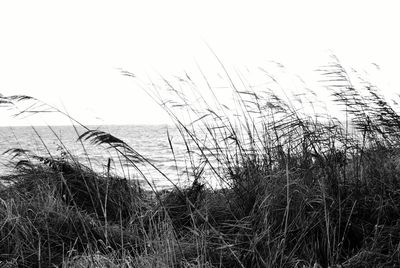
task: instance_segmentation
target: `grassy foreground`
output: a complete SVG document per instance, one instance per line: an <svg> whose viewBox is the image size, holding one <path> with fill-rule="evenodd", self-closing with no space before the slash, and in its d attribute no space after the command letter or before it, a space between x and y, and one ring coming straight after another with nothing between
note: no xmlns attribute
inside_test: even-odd
<svg viewBox="0 0 400 268"><path fill-rule="evenodd" d="M265 95L250 90L240 91L235 88L239 101L238 110L242 111L241 124L237 125L221 110L212 110L207 106L200 109L187 101L175 87L168 83L169 91L181 98L181 105L196 112L197 119L190 124L183 124L164 101L163 108L172 115L188 145L188 154L193 172L193 184L185 189L177 188L160 192L141 189L135 182L114 176L109 173L99 174L76 162L73 157L40 157L19 149L9 150L10 154L20 159L13 175L3 176L1 180L12 182L9 186L0 188L0 267L267 267L400 267L400 118L395 109L370 85L358 90L350 84L335 86L331 93L337 103L344 107L347 121L343 123L331 117L321 119L302 114L291 104L270 92ZM105 144L118 151L133 165L141 156L121 140L107 133L88 129L80 138L98 144ZM210 188L203 174L204 166L214 171L214 175L224 183L222 188ZM25 96L3 98L4 102L33 100ZM200 153L200 159L196 162L189 141ZM344 71L339 65L332 72L339 77Z"/></svg>

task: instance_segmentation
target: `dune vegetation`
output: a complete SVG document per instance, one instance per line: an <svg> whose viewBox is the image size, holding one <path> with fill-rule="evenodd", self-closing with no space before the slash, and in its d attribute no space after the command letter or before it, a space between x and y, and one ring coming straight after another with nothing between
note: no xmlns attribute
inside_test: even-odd
<svg viewBox="0 0 400 268"><path fill-rule="evenodd" d="M191 172L191 184L185 188L174 186L167 190L156 191L150 182L146 188L131 180L116 176L109 169L102 173L96 172L76 161L66 148L61 156L51 152L45 156L38 156L23 148L11 148L6 152L15 163L14 174L1 176L4 185L0 189L0 267L269 267L400 267L400 115L397 111L397 103L387 101L375 86L365 81L353 84L347 72L339 62L325 66L324 75L328 84L326 91L344 117L339 119L329 114L304 112L310 107L318 104L318 94L310 90L294 98L287 98L267 88L260 91L244 85L239 86L228 76L228 81L235 97L235 107L226 107L215 97L213 106L199 94L194 83L188 75L178 80L193 89L196 102L190 102L189 93L169 81L149 92L171 117L187 145L188 168ZM122 158L134 167L139 160L156 169L156 165L142 156L122 140L106 132L86 128L85 133L79 133L79 141L108 147L118 152ZM29 103L22 113L29 114L46 105L31 97L25 96L2 96L1 105L12 106L21 103ZM180 111L186 111L193 119L189 122L182 120ZM166 91L171 100L166 100L153 92ZM240 116L231 117L227 109L234 109ZM209 181L220 181L220 187L211 187ZM53 107L46 106L55 111L62 112ZM170 139L172 155L174 146Z"/></svg>

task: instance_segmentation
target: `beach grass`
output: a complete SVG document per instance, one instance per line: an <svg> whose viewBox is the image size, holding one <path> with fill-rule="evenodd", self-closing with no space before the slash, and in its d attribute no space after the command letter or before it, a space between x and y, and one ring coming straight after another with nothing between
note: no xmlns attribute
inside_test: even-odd
<svg viewBox="0 0 400 268"><path fill-rule="evenodd" d="M234 94L234 107L227 107L215 96L212 107L209 100L202 98L190 77L179 78L179 82L192 88L189 93L169 80L148 92L172 118L186 144L187 164L192 184L183 188L162 173L172 184L171 188L160 191L136 168L148 184L146 188L134 182L111 174L109 168L103 175L79 163L68 152L62 156L39 156L21 149L10 149L7 153L17 162L14 174L1 176L2 181L8 183L0 189L0 267L267 267L400 267L400 117L396 105L388 102L377 88L367 82L355 87L344 67L336 62L323 68L328 82L327 91L345 118L338 119L328 114L306 112L304 106L316 105L318 101L301 97L291 98L268 89L257 91L244 83L240 86L226 71L227 79ZM106 132L85 128L85 132L79 135L80 141L107 146L115 150L134 167L139 160L158 170L156 165L145 158L122 140ZM17 102L39 102L27 96L0 97L3 105L13 105ZM182 109L192 120L186 121L180 117ZM170 99L166 100L159 92L165 89ZM241 116L230 116L231 110ZM172 154L175 148L169 138ZM309 90L310 97L318 95ZM214 88L207 82L211 93Z"/></svg>

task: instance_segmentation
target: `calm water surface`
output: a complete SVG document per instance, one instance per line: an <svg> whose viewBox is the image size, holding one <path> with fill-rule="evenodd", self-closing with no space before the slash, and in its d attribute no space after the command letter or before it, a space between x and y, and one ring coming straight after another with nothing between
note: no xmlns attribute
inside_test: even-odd
<svg viewBox="0 0 400 268"><path fill-rule="evenodd" d="M95 146L86 141L83 145L76 138L85 131L82 127L76 130L71 126L53 126L52 130L48 127L8 127L0 127L0 152L2 153L8 149L13 148L17 148L28 149L39 155L48 156L49 152L55 156L60 156L62 152L61 148L64 147L82 163L100 172L105 172L108 159L112 159L113 172L128 178L143 180L138 172L130 165L120 158L113 150L100 146ZM138 152L147 158L171 180L177 184L188 183L190 171L185 167L190 166L186 153L186 148L178 131L173 127L165 125L116 125L112 126L89 127L92 129L98 129L106 131L123 140ZM138 163L140 169L150 181L160 188L170 187L171 183L152 167ZM12 172L10 161L10 155L0 155L0 174L4 174ZM174 154L172 153L167 136L167 130L173 142Z"/></svg>

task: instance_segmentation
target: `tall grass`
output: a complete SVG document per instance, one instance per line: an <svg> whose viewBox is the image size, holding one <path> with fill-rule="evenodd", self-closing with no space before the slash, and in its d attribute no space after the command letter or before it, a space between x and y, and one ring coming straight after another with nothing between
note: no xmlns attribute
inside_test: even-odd
<svg viewBox="0 0 400 268"><path fill-rule="evenodd" d="M45 267L60 265L64 267L396 267L400 265L399 237L400 196L399 192L400 160L399 147L400 119L397 106L390 104L372 84L362 81L355 86L352 77L337 60L321 68L327 92L344 116L337 118L317 110L317 106L323 106L316 92L302 88L291 91L283 87L278 79L262 70L269 81L253 87L239 71L234 78L221 63L233 99L229 106L221 99L210 81L203 75L204 83L209 93L199 90L189 74L174 80L162 78L162 83L144 84L144 88L172 118L186 146L187 169L192 182L190 186L182 188L175 184L170 190L157 191L147 178L147 191L134 182L111 175L109 167L105 174L98 174L74 160L73 156L67 153L61 157L35 155L26 150L14 149L8 151L17 161L15 174L1 178L13 182L0 191L0 234L0 261L11 265ZM120 139L108 133L86 128L84 133L77 135L82 143L89 141L98 145L108 145L140 172L137 162L143 162L160 171L157 166ZM0 98L3 105L13 105L22 102L34 103L23 110L24 114L37 112L37 107L49 107L33 98L22 96ZM168 136L172 154L174 150L172 139ZM174 179L162 175L173 183Z"/></svg>

